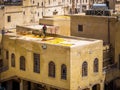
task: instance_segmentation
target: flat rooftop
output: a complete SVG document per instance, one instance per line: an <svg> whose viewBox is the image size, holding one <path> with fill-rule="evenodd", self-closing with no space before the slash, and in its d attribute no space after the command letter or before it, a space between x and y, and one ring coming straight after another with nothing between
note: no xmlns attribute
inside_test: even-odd
<svg viewBox="0 0 120 90"><path fill-rule="evenodd" d="M10 33L6 33L6 35L8 35L10 39L18 40L16 39L21 40L23 40L33 42L45 44L58 45L59 46L70 47L81 46L91 44L97 42L99 42L99 40L97 40L86 38L82 38L78 37L80 38L76 37L67 37L63 36L65 37L59 36L54 36L56 37L48 36L44 37L46 38L41 37L38 35L29 34L27 35L19 35Z"/></svg>
<svg viewBox="0 0 120 90"><path fill-rule="evenodd" d="M25 33L23 34L32 32L37 33L41 33L42 31L42 29L44 25L29 25L25 26L17 26L16 28L16 32L19 33ZM47 28L46 33L57 34L59 33L59 26L47 25L46 26Z"/></svg>

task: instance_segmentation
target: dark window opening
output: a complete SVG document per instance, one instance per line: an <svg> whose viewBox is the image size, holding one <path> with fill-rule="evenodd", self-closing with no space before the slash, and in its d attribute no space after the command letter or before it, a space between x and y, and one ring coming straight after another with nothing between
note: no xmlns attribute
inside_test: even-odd
<svg viewBox="0 0 120 90"><path fill-rule="evenodd" d="M2 49L0 47L0 55L2 55Z"/></svg>
<svg viewBox="0 0 120 90"><path fill-rule="evenodd" d="M54 62L51 61L49 64L49 76L51 77L55 77L55 66Z"/></svg>
<svg viewBox="0 0 120 90"><path fill-rule="evenodd" d="M98 60L99 59L95 58L94 63L94 72L98 72Z"/></svg>
<svg viewBox="0 0 120 90"><path fill-rule="evenodd" d="M34 60L34 72L39 73L40 73L40 54L33 53L35 54L33 54Z"/></svg>
<svg viewBox="0 0 120 90"><path fill-rule="evenodd" d="M84 63L83 61L82 68L82 76L87 76L88 72L88 65L86 61Z"/></svg>
<svg viewBox="0 0 120 90"><path fill-rule="evenodd" d="M3 59L0 59L0 67L3 67Z"/></svg>
<svg viewBox="0 0 120 90"><path fill-rule="evenodd" d="M35 3L33 0L33 5Z"/></svg>
<svg viewBox="0 0 120 90"><path fill-rule="evenodd" d="M120 53L119 55L119 71L120 69Z"/></svg>
<svg viewBox="0 0 120 90"><path fill-rule="evenodd" d="M10 52L6 51L6 59L9 59L9 53Z"/></svg>
<svg viewBox="0 0 120 90"><path fill-rule="evenodd" d="M15 67L15 56L12 52L11 57L11 66L14 67Z"/></svg>
<svg viewBox="0 0 120 90"><path fill-rule="evenodd" d="M78 31L83 31L83 25L78 25Z"/></svg>
<svg viewBox="0 0 120 90"><path fill-rule="evenodd" d="M11 16L8 16L7 19L8 22L11 22Z"/></svg>
<svg viewBox="0 0 120 90"><path fill-rule="evenodd" d="M22 56L20 58L20 70L24 70L24 72L26 68L25 65L25 58L26 57Z"/></svg>
<svg viewBox="0 0 120 90"><path fill-rule="evenodd" d="M25 16L25 11L23 13Z"/></svg>
<svg viewBox="0 0 120 90"><path fill-rule="evenodd" d="M50 0L48 0L48 1L50 5Z"/></svg>
<svg viewBox="0 0 120 90"><path fill-rule="evenodd" d="M38 5L39 7L39 2Z"/></svg>
<svg viewBox="0 0 120 90"><path fill-rule="evenodd" d="M43 2L42 1L41 6L43 6Z"/></svg>
<svg viewBox="0 0 120 90"><path fill-rule="evenodd" d="M38 11L38 15L39 17L39 13Z"/></svg>
<svg viewBox="0 0 120 90"><path fill-rule="evenodd" d="M43 17L43 12L41 13L42 15Z"/></svg>
<svg viewBox="0 0 120 90"><path fill-rule="evenodd" d="M61 67L61 79L65 79L66 81L67 77L67 69L66 65L63 64Z"/></svg>

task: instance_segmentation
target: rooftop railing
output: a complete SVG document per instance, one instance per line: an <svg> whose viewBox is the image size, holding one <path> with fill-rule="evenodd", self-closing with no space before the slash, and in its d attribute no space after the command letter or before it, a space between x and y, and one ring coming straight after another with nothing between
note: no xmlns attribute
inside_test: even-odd
<svg viewBox="0 0 120 90"><path fill-rule="evenodd" d="M111 64L103 68L103 72L107 72L105 73L109 72L114 71L112 70L117 69L117 63L113 63L115 64Z"/></svg>

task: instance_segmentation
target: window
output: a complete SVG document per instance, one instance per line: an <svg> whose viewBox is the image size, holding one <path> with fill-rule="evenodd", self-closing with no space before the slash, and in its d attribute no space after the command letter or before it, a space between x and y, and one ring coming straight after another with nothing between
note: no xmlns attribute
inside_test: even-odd
<svg viewBox="0 0 120 90"><path fill-rule="evenodd" d="M43 2L42 1L41 6L43 6Z"/></svg>
<svg viewBox="0 0 120 90"><path fill-rule="evenodd" d="M62 64L61 67L61 79L65 79L66 81L67 77L67 68L65 64Z"/></svg>
<svg viewBox="0 0 120 90"><path fill-rule="evenodd" d="M39 7L39 2L37 3L38 5Z"/></svg>
<svg viewBox="0 0 120 90"><path fill-rule="evenodd" d="M49 62L49 76L51 77L55 77L55 66L54 62L50 61L52 62Z"/></svg>
<svg viewBox="0 0 120 90"><path fill-rule="evenodd" d="M23 11L24 16L25 15L25 11Z"/></svg>
<svg viewBox="0 0 120 90"><path fill-rule="evenodd" d="M34 72L39 73L40 73L40 54L33 53L35 54L33 54L34 60L34 64L33 62L34 66Z"/></svg>
<svg viewBox="0 0 120 90"><path fill-rule="evenodd" d="M2 53L2 49L0 47L0 56Z"/></svg>
<svg viewBox="0 0 120 90"><path fill-rule="evenodd" d="M22 56L20 58L20 70L25 70L25 58L26 57Z"/></svg>
<svg viewBox="0 0 120 90"><path fill-rule="evenodd" d="M38 18L39 16L39 11L38 13Z"/></svg>
<svg viewBox="0 0 120 90"><path fill-rule="evenodd" d="M78 25L78 31L83 31L83 25Z"/></svg>
<svg viewBox="0 0 120 90"><path fill-rule="evenodd" d="M120 69L120 53L119 55L119 71Z"/></svg>
<svg viewBox="0 0 120 90"><path fill-rule="evenodd" d="M11 16L8 16L7 19L8 22L11 22Z"/></svg>
<svg viewBox="0 0 120 90"><path fill-rule="evenodd" d="M41 14L43 17L43 12Z"/></svg>
<svg viewBox="0 0 120 90"><path fill-rule="evenodd" d="M35 3L33 0L33 5Z"/></svg>
<svg viewBox="0 0 120 90"><path fill-rule="evenodd" d="M50 5L50 0L48 0L48 1Z"/></svg>
<svg viewBox="0 0 120 90"><path fill-rule="evenodd" d="M98 72L98 60L99 59L95 58L94 63L94 72Z"/></svg>
<svg viewBox="0 0 120 90"><path fill-rule="evenodd" d="M0 68L3 67L3 59L0 59Z"/></svg>
<svg viewBox="0 0 120 90"><path fill-rule="evenodd" d="M15 56L12 52L11 57L11 66L14 67L15 67Z"/></svg>
<svg viewBox="0 0 120 90"><path fill-rule="evenodd" d="M9 53L10 52L6 51L6 59L9 59Z"/></svg>
<svg viewBox="0 0 120 90"><path fill-rule="evenodd" d="M87 76L88 73L87 68L88 70L88 65L86 61L84 61L82 65L82 76Z"/></svg>

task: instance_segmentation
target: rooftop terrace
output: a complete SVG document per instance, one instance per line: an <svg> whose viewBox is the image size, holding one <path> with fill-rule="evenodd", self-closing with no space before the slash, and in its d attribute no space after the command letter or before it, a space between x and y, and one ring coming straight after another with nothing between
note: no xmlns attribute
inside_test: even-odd
<svg viewBox="0 0 120 90"><path fill-rule="evenodd" d="M46 38L44 35L42 31L42 29L43 25L32 25L30 26L18 26L16 31L18 32L14 33L6 33L6 35L8 35L10 39L13 39L18 40L16 39L29 41L31 42L42 43L54 45L69 47L80 46L91 44L99 41L99 40L87 38L75 37L71 36L67 37L69 36L63 36L59 35L56 33L51 33L51 28L53 31L57 29L53 28L56 26L47 26L47 31L49 31L49 32L46 32ZM50 31L48 30L50 29Z"/></svg>
<svg viewBox="0 0 120 90"><path fill-rule="evenodd" d="M13 34L15 35L11 34L11 36L8 32L7 36L8 34L10 37L8 38L13 39L18 40L16 39L21 40L23 40L32 42L48 44L61 46L68 47L81 46L86 45L97 42L98 41L100 40L89 39L85 38L72 37L68 37L56 36L46 36L44 39L41 35L41 37L38 35L29 34L25 35L17 35Z"/></svg>

